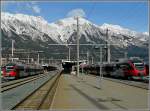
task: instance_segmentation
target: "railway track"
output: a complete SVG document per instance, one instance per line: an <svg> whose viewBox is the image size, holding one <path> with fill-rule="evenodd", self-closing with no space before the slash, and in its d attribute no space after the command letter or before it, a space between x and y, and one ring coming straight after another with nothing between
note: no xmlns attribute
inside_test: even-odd
<svg viewBox="0 0 150 111"><path fill-rule="evenodd" d="M12 89L25 84L38 79L43 77L47 74L42 74L34 76L33 76L26 78L18 80L12 81L5 83L1 84L1 92L4 92Z"/></svg>
<svg viewBox="0 0 150 111"><path fill-rule="evenodd" d="M149 89L149 85L146 83L138 82L126 80L118 79L108 78L104 77L105 80L107 80L120 83L125 84L131 86L140 88L148 90Z"/></svg>
<svg viewBox="0 0 150 111"><path fill-rule="evenodd" d="M58 72L57 74L52 77L43 84L38 88L30 94L28 95L17 104L12 108L12 110L21 109L30 109L34 110L45 109L49 109L50 106L53 99L53 97L55 93L59 79L61 75L61 72Z"/></svg>
<svg viewBox="0 0 150 111"><path fill-rule="evenodd" d="M144 89L148 90L149 88L149 84L147 83L142 82L138 81L126 80L113 78L103 77L103 79L111 81L116 82L123 84L124 84L135 87ZM90 75L89 73L89 76L93 76L98 77L100 76Z"/></svg>

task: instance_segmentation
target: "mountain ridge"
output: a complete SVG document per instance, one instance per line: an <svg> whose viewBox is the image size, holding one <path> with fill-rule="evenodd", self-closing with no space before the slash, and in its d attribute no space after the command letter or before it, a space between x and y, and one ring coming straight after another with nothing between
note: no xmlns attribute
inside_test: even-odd
<svg viewBox="0 0 150 111"><path fill-rule="evenodd" d="M6 13L2 12L1 14L2 18L2 22L4 21L8 21L12 20L15 21L15 19L16 19L23 22L33 26L35 27L42 32L46 33L47 34L52 37L52 39L57 41L57 42L67 42L64 40L69 39L69 37L63 38L61 35L61 41L58 39L60 38L54 38L51 36L52 34L56 36L60 35L58 34L62 35L64 34L63 31L64 33L63 27L68 27L66 28L70 29L69 25L73 25L75 26L70 28L74 28L74 32L76 29L76 22L75 18L72 17L68 18L61 19L55 22L49 23L43 18L38 16L37 17L33 16L26 15L22 14L14 14ZM79 20L80 26L85 24L88 25L92 25L101 29L98 29L102 31L106 30L106 28L110 30L112 32L116 34L121 34L134 37L138 36L137 37L139 38L139 36L143 36L143 38L140 38L143 41L147 41L148 36L145 32L141 33L135 31L129 30L131 29L124 28L118 25L109 24L105 23L104 24L100 26L96 25L89 21L83 18L80 18ZM19 35L19 28L17 31ZM2 27L3 29L3 22L2 25L1 29ZM50 29L52 31L47 31Z"/></svg>
<svg viewBox="0 0 150 111"><path fill-rule="evenodd" d="M30 43L32 42L33 47L37 47L39 44L39 48L43 50L50 50L52 46L49 46L49 44L69 44L76 43L76 32L77 28L76 23L76 19L72 17L61 19L57 21L52 23L48 23L44 18L38 16L38 17L21 14L20 14L1 13L1 19L2 17L1 23L2 37L2 41L6 43L11 44L11 39L16 39L16 43L18 47L22 44ZM143 45L147 44L148 40L148 36L146 34L135 32L117 25L107 24L106 23L100 26L92 23L84 18L79 18L79 23L80 39L80 43L104 44L108 40L107 36L106 29L109 29L108 33L110 44L118 44L117 48L118 47L121 48L126 49L131 46L140 47L146 47ZM5 47L6 44L1 44ZM61 46L60 48L57 49L61 49Z"/></svg>

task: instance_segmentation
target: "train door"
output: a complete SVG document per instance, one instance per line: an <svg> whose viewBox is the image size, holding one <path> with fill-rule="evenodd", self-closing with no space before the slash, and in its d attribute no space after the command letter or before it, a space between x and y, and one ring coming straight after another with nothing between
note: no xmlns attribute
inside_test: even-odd
<svg viewBox="0 0 150 111"><path fill-rule="evenodd" d="M120 66L122 70L121 78L122 77L127 77L127 76L129 72L128 69L129 71L129 64L127 63L122 63Z"/></svg>
<svg viewBox="0 0 150 111"><path fill-rule="evenodd" d="M18 77L23 77L27 74L26 73L24 66L18 66L19 74L18 72Z"/></svg>
<svg viewBox="0 0 150 111"><path fill-rule="evenodd" d="M126 64L122 63L118 64L116 64L114 68L114 70L111 74L111 76L118 77L125 77L125 74Z"/></svg>
<svg viewBox="0 0 150 111"><path fill-rule="evenodd" d="M120 64L116 64L115 69L114 67L114 72L111 74L115 77L123 77L123 72L124 74L122 67L122 65Z"/></svg>
<svg viewBox="0 0 150 111"><path fill-rule="evenodd" d="M122 70L121 77L123 77L127 79L133 79L131 77L132 75L131 74L132 66L128 63L122 63L120 66Z"/></svg>

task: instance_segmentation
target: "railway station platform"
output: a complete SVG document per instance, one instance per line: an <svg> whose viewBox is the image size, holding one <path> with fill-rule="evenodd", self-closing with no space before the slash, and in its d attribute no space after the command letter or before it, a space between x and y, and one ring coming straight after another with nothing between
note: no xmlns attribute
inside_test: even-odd
<svg viewBox="0 0 150 111"><path fill-rule="evenodd" d="M134 110L147 111L148 109L148 90L135 87L115 82L103 79L101 88L99 87L100 83L100 81L99 77L87 75L81 75L78 77L74 75L66 74L62 74L60 79L58 85L53 101L51 105L51 109L64 110L113 110L126 110Z"/></svg>

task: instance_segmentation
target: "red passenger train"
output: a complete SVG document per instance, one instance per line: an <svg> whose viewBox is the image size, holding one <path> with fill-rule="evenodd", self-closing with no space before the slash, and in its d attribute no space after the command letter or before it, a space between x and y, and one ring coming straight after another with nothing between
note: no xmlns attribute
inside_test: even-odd
<svg viewBox="0 0 150 111"><path fill-rule="evenodd" d="M121 62L116 63L112 73L109 74L112 76L122 77L126 78L139 79L143 79L143 77L147 76L146 69L146 68L143 61L138 58L129 58L131 59L121 61Z"/></svg>
<svg viewBox="0 0 150 111"><path fill-rule="evenodd" d="M3 67L2 70L3 71L2 75L4 79L19 79L17 78L24 77L34 75L43 73L43 71L44 71L42 66L36 65L34 64L30 65L32 64L28 65L24 64L13 63L9 63Z"/></svg>
<svg viewBox="0 0 150 111"><path fill-rule="evenodd" d="M124 60L123 59L120 61L109 64L103 64L102 69L103 75L106 76L121 77L129 79L142 79L146 76L148 76L148 73L146 72L146 68L143 61L141 59L137 58L132 58ZM90 65L85 68L84 69L87 73L91 73L97 75L99 75L99 65Z"/></svg>

